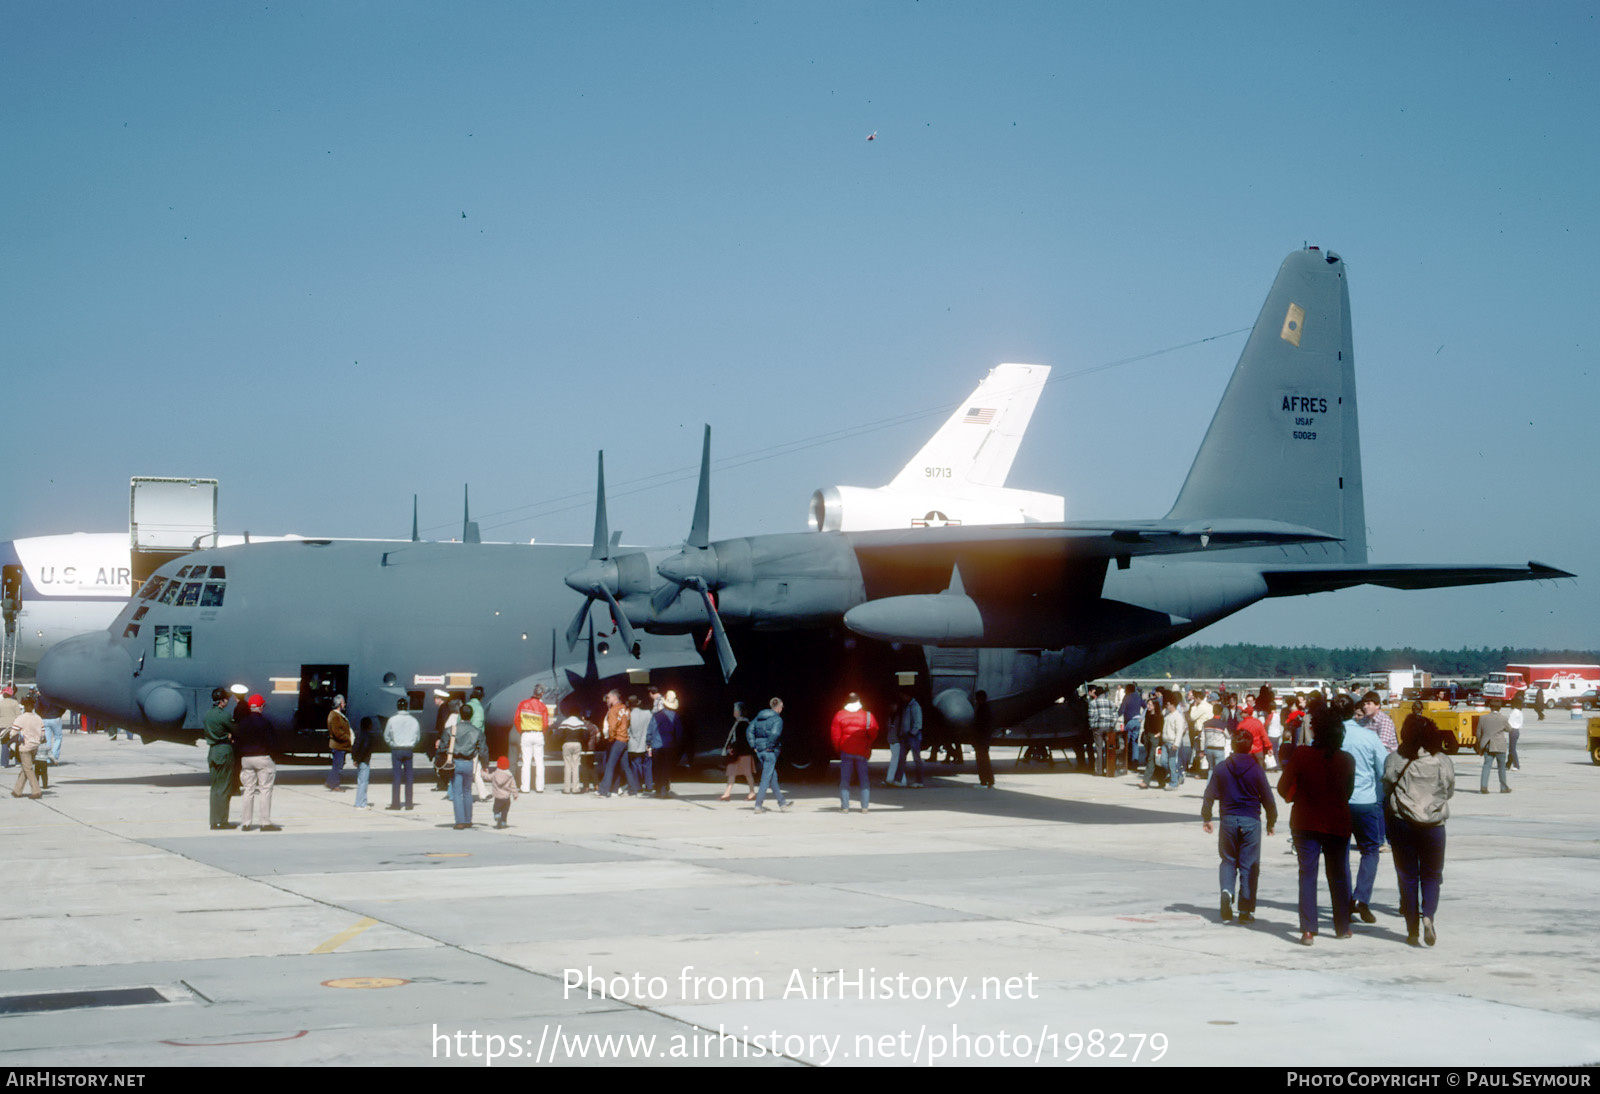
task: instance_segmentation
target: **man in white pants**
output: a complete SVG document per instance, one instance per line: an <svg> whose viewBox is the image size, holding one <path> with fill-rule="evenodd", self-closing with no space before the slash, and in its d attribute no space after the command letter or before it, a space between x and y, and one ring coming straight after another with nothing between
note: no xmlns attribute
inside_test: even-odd
<svg viewBox="0 0 1600 1094"><path fill-rule="evenodd" d="M544 756L545 748L545 730L549 721L549 710L542 700L543 690L542 685L536 685L530 698L520 703L515 712L514 727L520 732L519 745L521 760L521 790L524 794L530 791L530 765L533 777L533 791L543 794L545 786Z"/></svg>

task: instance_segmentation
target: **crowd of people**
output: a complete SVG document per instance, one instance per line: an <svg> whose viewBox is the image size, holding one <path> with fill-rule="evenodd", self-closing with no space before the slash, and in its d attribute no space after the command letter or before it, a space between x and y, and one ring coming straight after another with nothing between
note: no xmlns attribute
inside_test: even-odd
<svg viewBox="0 0 1600 1094"><path fill-rule="evenodd" d="M1435 945L1436 918L1443 871L1448 803L1455 790L1454 766L1447 754L1449 735L1424 716L1417 702L1398 735L1371 691L1358 704L1349 696L1312 696L1301 716L1277 743L1282 770L1276 790L1291 806L1289 826L1298 865L1299 942L1312 946L1319 932L1318 868L1326 875L1334 933L1340 939L1351 937L1353 920L1375 925L1377 918L1370 906L1385 840L1392 852L1400 903L1410 945ZM1270 742L1264 744L1256 726L1240 726L1233 731L1231 756L1213 766L1202 803L1202 825L1211 833L1213 803L1221 805L1222 831L1219 836L1221 919L1231 921L1236 896L1242 923L1253 919L1261 858L1261 818L1265 812L1267 836L1273 834L1278 810L1266 773ZM1480 719L1479 748L1487 748L1496 731L1489 714ZM1350 864L1352 838L1359 858L1353 879Z"/></svg>
<svg viewBox="0 0 1600 1094"><path fill-rule="evenodd" d="M1139 788L1179 788L1190 773L1207 775L1201 810L1203 829L1211 834L1217 806L1221 921L1249 924L1255 917L1263 834L1273 836L1278 820L1277 795L1290 804L1289 829L1299 871L1299 941L1311 946L1320 932L1318 868L1326 877L1334 935L1350 938L1354 921L1377 922L1371 906L1382 849L1390 849L1409 943L1434 946L1450 799L1455 790L1454 737L1423 715L1419 701L1398 732L1374 693L1281 697L1265 685L1255 694L1125 686L1119 701L1104 685L1090 684L1086 696L1095 775L1139 774ZM492 802L495 827L507 827L512 803L524 793L544 793L546 745L560 746L563 793L671 797L674 770L694 758L676 692L651 686L644 696L607 692L599 713L570 707L557 719L538 687L517 707L505 750L490 750L482 688L463 698L436 691L434 733L429 739L405 698L386 720L362 717L352 726L344 696L334 696L328 715L328 792L343 794L346 763L355 768L355 808L367 810L372 755L380 738L391 754L391 811L415 809L414 768L418 751L431 760L437 790L451 800L456 830L473 827L473 803ZM276 773L264 697L215 689L203 720L211 782L210 827L277 833L271 810ZM726 784L719 800L730 802L742 777L755 813L791 808L777 778L784 731L784 701L774 697L753 716L738 702L721 748ZM37 772L47 757L60 752L60 711L8 687L0 697L0 754L21 766L13 797L41 797ZM853 691L832 718L829 739L839 760L839 810L850 813L852 790L862 814L871 808L869 760L880 733L879 721ZM913 789L925 786L922 709L911 688L902 688L887 720L889 757L884 786ZM1489 794L1490 771L1497 771L1500 791L1509 794L1520 712L1490 700L1490 711L1478 718L1474 747L1483 757L1479 792ZM977 692L971 743L977 756L980 786L995 785L987 754L994 725L985 694ZM229 821L230 798L242 795L242 826ZM1275 797L1269 773L1278 772Z"/></svg>

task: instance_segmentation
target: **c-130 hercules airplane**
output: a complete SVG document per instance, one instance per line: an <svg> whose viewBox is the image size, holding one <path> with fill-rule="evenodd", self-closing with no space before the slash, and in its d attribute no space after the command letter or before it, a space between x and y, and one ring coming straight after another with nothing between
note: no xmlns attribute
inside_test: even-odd
<svg viewBox="0 0 1600 1094"><path fill-rule="evenodd" d="M711 541L708 426L691 534L680 549L618 549L608 532L602 461L592 548L480 543L301 542L221 548L165 564L106 632L69 639L46 654L37 676L44 692L61 703L156 739L195 740L214 685L233 683L284 697L267 708L278 732L320 728L312 690L338 685L355 712L385 715L439 683L484 686L489 726L504 733L516 704L538 684L559 696L591 697L633 668L684 691L700 720L720 734L729 678L740 697L784 696L792 726L820 726L847 689L883 698L897 671L915 671L920 695L956 728L970 721L972 693L987 690L998 725L1015 724L1087 681L1116 670L1261 600L1368 584L1413 589L1574 576L1545 565L1368 564L1346 266L1337 254L1310 247L1284 260L1178 498L1164 519L771 534ZM214 608L162 603L160 587L171 581L220 585ZM694 639L710 629L722 680L706 670ZM621 642L601 641L594 615L602 601ZM561 648L555 633L574 608L573 591L584 597Z"/></svg>

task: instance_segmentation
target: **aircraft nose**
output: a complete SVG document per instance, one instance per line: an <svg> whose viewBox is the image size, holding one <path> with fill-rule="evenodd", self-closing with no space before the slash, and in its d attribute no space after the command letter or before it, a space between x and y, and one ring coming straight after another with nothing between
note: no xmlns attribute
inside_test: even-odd
<svg viewBox="0 0 1600 1094"><path fill-rule="evenodd" d="M50 648L41 659L36 674L40 690L54 701L71 709L119 724L128 725L137 719L132 700L133 663L125 648L113 640L108 632L71 637Z"/></svg>

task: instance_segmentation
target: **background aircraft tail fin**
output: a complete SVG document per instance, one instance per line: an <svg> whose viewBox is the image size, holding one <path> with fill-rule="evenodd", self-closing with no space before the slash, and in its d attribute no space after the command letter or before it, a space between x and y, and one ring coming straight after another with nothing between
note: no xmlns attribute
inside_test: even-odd
<svg viewBox="0 0 1600 1094"><path fill-rule="evenodd" d="M1225 518L1268 519L1311 528L1341 537L1342 542L1253 549L1250 556L1281 561L1366 562L1367 551L1349 300L1345 266L1336 253L1310 248L1291 254L1284 260L1168 519L1193 522Z"/></svg>
<svg viewBox="0 0 1600 1094"><path fill-rule="evenodd" d="M962 484L1002 488L1050 371L1048 366L1008 363L996 366L889 485L897 489Z"/></svg>

